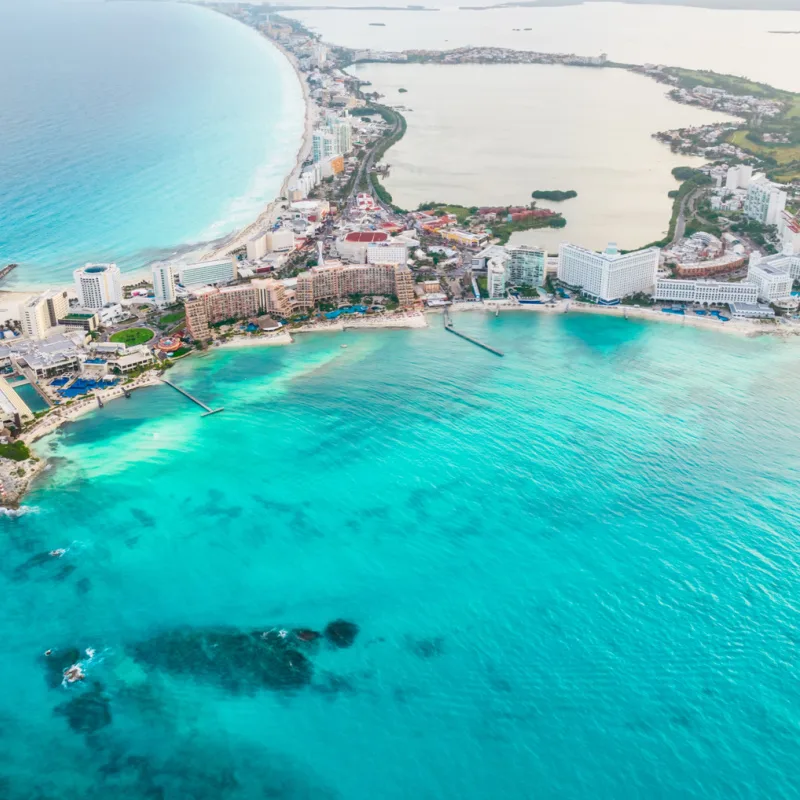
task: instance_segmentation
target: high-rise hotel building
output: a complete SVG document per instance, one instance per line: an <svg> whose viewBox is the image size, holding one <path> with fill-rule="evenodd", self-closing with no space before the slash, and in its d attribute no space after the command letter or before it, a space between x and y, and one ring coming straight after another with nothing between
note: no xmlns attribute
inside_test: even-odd
<svg viewBox="0 0 800 800"><path fill-rule="evenodd" d="M649 248L624 254L620 253L615 244L611 244L601 253L575 245L563 244L559 247L558 280L569 286L581 289L583 293L603 304L615 303L624 297L641 292L651 293L655 283L659 261L659 248Z"/></svg>
<svg viewBox="0 0 800 800"><path fill-rule="evenodd" d="M204 340L210 338L209 325L232 319L242 319L262 313L269 313L281 317L288 317L291 313L291 308L282 283L271 278L255 279L246 284L220 288L207 287L197 291L194 297L185 302L186 322L188 331L195 340Z"/></svg>
<svg viewBox="0 0 800 800"><path fill-rule="evenodd" d="M176 298L174 279L174 274L171 265L167 263L158 263L153 265L152 270L152 274L154 293L154 297L157 305L162 307L170 305L174 303Z"/></svg>
<svg viewBox="0 0 800 800"><path fill-rule="evenodd" d="M412 305L415 297L412 272L403 264L369 264L347 265L336 263L313 268L299 275L297 280L296 299L298 307L306 309L313 308L319 301L344 298L352 294L375 295L395 295L400 306L406 307Z"/></svg>
<svg viewBox="0 0 800 800"><path fill-rule="evenodd" d="M97 310L109 303L119 303L122 299L121 272L115 264L86 264L85 266L74 271L73 275L80 306L86 309Z"/></svg>
<svg viewBox="0 0 800 800"><path fill-rule="evenodd" d="M507 264L508 278L511 283L520 286L540 286L545 282L547 253L544 249L527 245L519 245L506 247L508 257Z"/></svg>

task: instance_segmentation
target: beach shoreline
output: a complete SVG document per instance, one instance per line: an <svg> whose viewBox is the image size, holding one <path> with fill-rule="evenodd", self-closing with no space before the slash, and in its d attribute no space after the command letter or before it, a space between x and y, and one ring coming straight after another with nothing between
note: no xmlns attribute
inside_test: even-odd
<svg viewBox="0 0 800 800"><path fill-rule="evenodd" d="M238 349L254 347L282 346L294 343L288 331L272 335L251 336L240 336L224 342L211 348L211 353L217 350L232 349Z"/></svg>
<svg viewBox="0 0 800 800"><path fill-rule="evenodd" d="M254 220L245 226L212 240L195 242L186 242L175 247L178 255L170 260L176 263L194 263L224 257L231 251L244 247L249 239L256 233L272 226L281 209L282 199L288 197L288 188L299 175L305 161L311 153L313 130L322 114L321 106L311 97L309 85L296 57L279 42L260 32L255 31L284 56L290 65L300 85L304 106L304 116L303 131L293 165L284 178L276 196L263 207ZM4 288L0 285L0 295L23 295L27 297L37 294L53 286L53 281L33 282ZM123 279L126 285L133 285L150 278L150 272L153 262L148 262L135 269L124 272ZM229 19L235 19L213 8L200 6ZM71 283L67 288L72 289Z"/></svg>
<svg viewBox="0 0 800 800"><path fill-rule="evenodd" d="M113 400L125 397L128 392L161 384L160 376L147 372L129 384L116 386L109 389L97 391L76 401L74 405L57 408L38 421L18 438L30 448L31 458L18 462L0 458L0 485L11 487L0 496L0 509L17 509L37 478L47 471L50 465L46 456L36 451L33 445L42 439L55 433L65 425L75 421L101 408L99 401L104 404Z"/></svg>
<svg viewBox="0 0 800 800"><path fill-rule="evenodd" d="M305 161L311 153L313 130L321 115L321 108L311 97L308 82L299 65L297 58L277 41L259 32L262 37L281 52L290 64L301 87L305 109L303 134L293 167L283 180L277 197L270 201L253 222L212 245L212 249L204 248L193 252L204 252L199 261L210 260L223 257L231 251L246 246L248 240L257 233L272 227L287 195L290 184L299 174Z"/></svg>
<svg viewBox="0 0 800 800"><path fill-rule="evenodd" d="M449 307L450 313L460 313L480 311L484 313L501 313L578 314L599 315L631 320L672 324L752 338L765 335L786 338L800 335L800 327L780 326L771 321L732 318L726 321L721 321L709 316L696 315L692 312L683 315L666 313L660 310L626 305L602 306L570 300L556 305L546 304L512 304L488 301L481 303L459 303ZM437 311L430 311L426 313L442 313Z"/></svg>

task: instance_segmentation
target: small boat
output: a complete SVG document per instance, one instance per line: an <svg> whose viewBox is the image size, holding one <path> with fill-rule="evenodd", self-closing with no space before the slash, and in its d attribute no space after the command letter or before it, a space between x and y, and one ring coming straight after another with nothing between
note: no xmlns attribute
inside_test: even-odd
<svg viewBox="0 0 800 800"><path fill-rule="evenodd" d="M345 344L341 344L340 347L343 348L343 349L348 347L349 346Z"/></svg>

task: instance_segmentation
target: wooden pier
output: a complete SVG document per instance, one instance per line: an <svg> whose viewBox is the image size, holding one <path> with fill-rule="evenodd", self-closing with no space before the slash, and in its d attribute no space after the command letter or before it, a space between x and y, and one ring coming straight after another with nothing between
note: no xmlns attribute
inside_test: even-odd
<svg viewBox="0 0 800 800"><path fill-rule="evenodd" d="M201 416L207 416L224 411L223 407L212 409L204 403L183 389L166 379L162 377L162 382L168 385L204 409L205 413Z"/></svg>
<svg viewBox="0 0 800 800"><path fill-rule="evenodd" d="M455 329L448 313L447 308L444 311L444 325L446 330L465 340L470 342L481 348L486 350L500 357L504 356L503 352L484 343L474 338Z"/></svg>

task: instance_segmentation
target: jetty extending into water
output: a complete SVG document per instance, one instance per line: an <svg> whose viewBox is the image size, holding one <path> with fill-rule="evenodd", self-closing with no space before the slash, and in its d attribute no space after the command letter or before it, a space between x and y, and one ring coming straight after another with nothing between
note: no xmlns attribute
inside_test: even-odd
<svg viewBox="0 0 800 800"><path fill-rule="evenodd" d="M444 310L444 326L446 330L465 340L470 342L498 356L503 357L504 353L497 349L455 329L446 307Z"/></svg>
<svg viewBox="0 0 800 800"><path fill-rule="evenodd" d="M224 411L223 407L212 409L204 403L180 387L176 385L167 379L162 377L162 382L168 385L204 409L205 413L201 416L206 416L218 413Z"/></svg>

